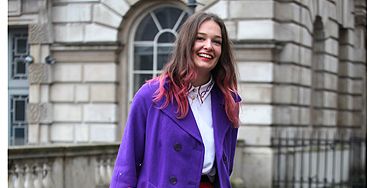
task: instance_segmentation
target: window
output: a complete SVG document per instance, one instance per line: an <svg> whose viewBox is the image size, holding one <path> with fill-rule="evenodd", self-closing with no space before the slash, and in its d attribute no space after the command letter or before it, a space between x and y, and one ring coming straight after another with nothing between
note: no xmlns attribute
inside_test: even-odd
<svg viewBox="0 0 375 188"><path fill-rule="evenodd" d="M9 120L8 124L9 130L9 145L22 145L27 143L27 113L26 109L28 100L28 63L25 62L25 57L29 55L28 35L27 28L9 28L8 43L8 82L9 86L8 91L9 107L8 105L9 113Z"/></svg>
<svg viewBox="0 0 375 188"><path fill-rule="evenodd" d="M163 6L149 11L141 20L136 30L134 38L133 53L132 51L133 62L131 70L130 89L130 98L132 98L137 90L142 86L145 81L160 74L163 67L167 62L173 46L178 30L181 25L188 17L188 13L176 7L168 6Z"/></svg>
<svg viewBox="0 0 375 188"><path fill-rule="evenodd" d="M10 116L11 125L10 128L10 145L21 145L26 144L27 127L26 114L26 107L28 99L28 95L11 95L10 98L10 112L9 110Z"/></svg>
<svg viewBox="0 0 375 188"><path fill-rule="evenodd" d="M29 53L27 40L28 35L26 30L19 29L17 30L13 30L10 35L11 35L11 65L11 71L10 73L11 79L16 80L23 80L27 79L27 67L28 69L27 63L25 63L24 59L28 54Z"/></svg>

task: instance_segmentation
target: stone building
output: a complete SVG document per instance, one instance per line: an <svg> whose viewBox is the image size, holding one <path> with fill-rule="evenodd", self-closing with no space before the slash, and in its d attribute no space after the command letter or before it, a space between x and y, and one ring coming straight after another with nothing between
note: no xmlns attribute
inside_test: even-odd
<svg viewBox="0 0 375 188"><path fill-rule="evenodd" d="M9 88L9 145L22 145L45 146L67 144L79 145L86 144L112 144L120 141L130 104L134 93L145 80L158 74L167 59L179 27L189 15L188 0L8 0ZM243 100L241 108L239 139L243 141L241 164L237 164L236 176L240 176L248 187L272 187L273 150L270 146L272 133L276 127L323 128L332 130L337 128L366 130L366 48L367 34L366 15L367 9L366 0L199 0L195 11L214 12L224 19L235 48L235 54L238 65L240 94Z"/></svg>

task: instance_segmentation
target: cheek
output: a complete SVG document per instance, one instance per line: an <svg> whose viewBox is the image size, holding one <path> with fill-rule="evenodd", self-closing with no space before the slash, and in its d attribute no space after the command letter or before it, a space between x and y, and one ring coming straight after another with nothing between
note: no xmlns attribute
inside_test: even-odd
<svg viewBox="0 0 375 188"><path fill-rule="evenodd" d="M198 52L201 47L201 45L197 42L195 42L192 48L193 53L197 52L197 50Z"/></svg>
<svg viewBox="0 0 375 188"><path fill-rule="evenodd" d="M217 47L219 48L215 49L215 53L218 59L219 58L220 58L222 51L221 52L221 47Z"/></svg>

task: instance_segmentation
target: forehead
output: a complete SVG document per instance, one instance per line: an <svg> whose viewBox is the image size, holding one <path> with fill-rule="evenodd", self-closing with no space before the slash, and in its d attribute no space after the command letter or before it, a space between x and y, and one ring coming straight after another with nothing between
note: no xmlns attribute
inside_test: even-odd
<svg viewBox="0 0 375 188"><path fill-rule="evenodd" d="M202 23L199 27L198 30L198 34L210 34L218 36L222 37L221 36L221 29L219 25L219 24L212 20L208 20L203 22Z"/></svg>

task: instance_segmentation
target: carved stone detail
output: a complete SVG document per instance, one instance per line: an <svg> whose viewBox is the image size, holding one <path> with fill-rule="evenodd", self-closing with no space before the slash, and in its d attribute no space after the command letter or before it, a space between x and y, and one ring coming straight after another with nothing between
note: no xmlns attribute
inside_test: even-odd
<svg viewBox="0 0 375 188"><path fill-rule="evenodd" d="M43 23L45 24L36 24L30 25L29 30L29 39L28 39L30 44L37 44L50 43L52 42L51 38L53 38L49 35L51 35L49 31L50 31L48 27L48 23Z"/></svg>
<svg viewBox="0 0 375 188"><path fill-rule="evenodd" d="M49 65L47 64L36 63L34 64L29 65L29 80L30 84L36 84L47 83L47 84L51 82L51 69Z"/></svg>
<svg viewBox="0 0 375 188"><path fill-rule="evenodd" d="M29 103L28 106L28 111L27 116L29 124L30 123L51 123L52 119L52 104L50 103L43 103L37 104L33 103Z"/></svg>

